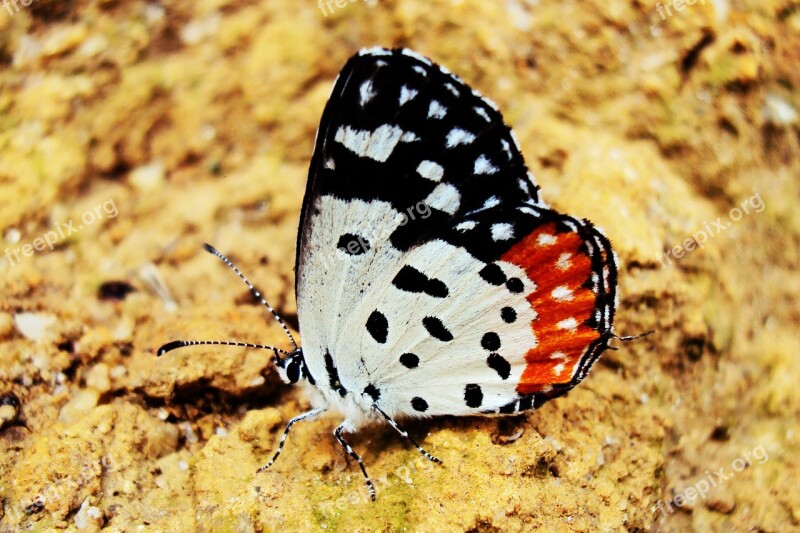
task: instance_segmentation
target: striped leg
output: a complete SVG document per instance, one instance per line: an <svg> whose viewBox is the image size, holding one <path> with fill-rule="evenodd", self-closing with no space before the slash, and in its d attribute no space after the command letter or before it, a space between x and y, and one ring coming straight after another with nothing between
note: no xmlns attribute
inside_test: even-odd
<svg viewBox="0 0 800 533"><path fill-rule="evenodd" d="M291 427L297 422L304 420L313 418L326 411L324 408L317 408L299 415L291 419L288 423L284 431L276 451L272 459L268 463L257 470L257 473L261 472L271 467L279 456L281 452Z"/></svg>
<svg viewBox="0 0 800 533"><path fill-rule="evenodd" d="M387 421L403 438L407 440L424 456L435 463L442 464L442 461L429 453L424 449L404 430L399 427L396 422L377 406L377 404L373 404L372 408L382 415Z"/></svg>
<svg viewBox="0 0 800 533"><path fill-rule="evenodd" d="M364 476L370 493L371 498L374 502L376 499L376 492L372 481L367 473L361 458L352 448L342 435L344 428L349 426L349 422L345 421L338 427L334 431L334 435L338 441L348 454L357 461Z"/></svg>

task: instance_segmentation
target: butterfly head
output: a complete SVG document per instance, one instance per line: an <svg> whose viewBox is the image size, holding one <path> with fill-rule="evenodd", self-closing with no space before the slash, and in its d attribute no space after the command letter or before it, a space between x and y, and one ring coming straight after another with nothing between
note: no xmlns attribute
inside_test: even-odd
<svg viewBox="0 0 800 533"><path fill-rule="evenodd" d="M288 384L295 384L301 379L306 379L310 377L307 369L302 350L302 348L297 348L286 356L283 359L276 354L275 361L277 371L281 379Z"/></svg>

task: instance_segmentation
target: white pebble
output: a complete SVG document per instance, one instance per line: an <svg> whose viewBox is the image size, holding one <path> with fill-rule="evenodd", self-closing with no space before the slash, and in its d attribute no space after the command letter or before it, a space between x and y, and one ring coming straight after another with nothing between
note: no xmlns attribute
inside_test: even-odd
<svg viewBox="0 0 800 533"><path fill-rule="evenodd" d="M51 327L57 322L57 318L51 314L41 313L23 312L14 315L14 323L17 330L25 337L31 340L42 340L52 336Z"/></svg>

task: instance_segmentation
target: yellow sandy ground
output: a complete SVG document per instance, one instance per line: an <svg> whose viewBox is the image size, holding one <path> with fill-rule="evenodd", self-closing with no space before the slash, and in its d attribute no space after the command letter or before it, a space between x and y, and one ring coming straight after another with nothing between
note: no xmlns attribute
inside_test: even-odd
<svg viewBox="0 0 800 533"><path fill-rule="evenodd" d="M800 467L799 254L800 8L789 0L698 1L660 15L654 2L550 0L387 1L343 3L326 17L311 0L148 2L34 0L0 12L0 251L22 256L0 267L0 412L0 531L67 529L126 531L568 531L787 531L800 528ZM292 273L296 228L314 132L335 75L355 49L375 45L412 47L450 68L497 102L516 131L546 200L565 212L592 219L610 235L622 261L617 329L622 335L657 329L656 334L608 353L582 386L536 412L510 419L440 419L409 428L445 465L433 468L384 428L352 438L378 484L379 501L368 504L361 475L329 436L338 419L328 418L296 427L281 460L268 473L254 473L270 456L284 423L307 406L302 394L278 384L267 353L193 348L156 360L152 350L171 338L230 338L285 345L285 340L228 270L199 248L205 240L227 252L290 320L295 314ZM659 256L712 224L746 201L750 212L679 259ZM135 290L121 300L101 299L98 292L107 281L123 281ZM25 257L48 233L72 221L76 231ZM159 278L171 295L156 293Z"/></svg>

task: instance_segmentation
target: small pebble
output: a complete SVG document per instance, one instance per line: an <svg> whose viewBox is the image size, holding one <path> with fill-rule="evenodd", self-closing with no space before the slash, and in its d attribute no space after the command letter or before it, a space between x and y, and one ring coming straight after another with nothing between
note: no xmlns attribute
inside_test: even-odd
<svg viewBox="0 0 800 533"><path fill-rule="evenodd" d="M100 396L98 391L91 389L85 389L77 392L62 408L59 415L59 421L67 425L73 424L96 407Z"/></svg>
<svg viewBox="0 0 800 533"><path fill-rule="evenodd" d="M53 315L45 313L27 312L14 314L14 324L18 332L26 338L30 340L38 341L53 337L54 333L51 327L57 322L57 318Z"/></svg>
<svg viewBox="0 0 800 533"><path fill-rule="evenodd" d="M12 393L8 393L0 396L0 429L1 429L18 421L20 413L20 402L17 396Z"/></svg>

